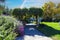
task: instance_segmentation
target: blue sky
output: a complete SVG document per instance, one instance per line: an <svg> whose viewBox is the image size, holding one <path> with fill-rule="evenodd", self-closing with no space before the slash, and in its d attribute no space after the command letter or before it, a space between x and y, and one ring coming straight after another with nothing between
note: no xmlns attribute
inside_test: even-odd
<svg viewBox="0 0 60 40"><path fill-rule="evenodd" d="M44 5L44 3L51 1L57 4L58 3L60 3L60 0L6 0L6 4L5 5L9 8L22 8L27 7L25 8L36 7L40 7Z"/></svg>
<svg viewBox="0 0 60 40"><path fill-rule="evenodd" d="M5 5L9 8L14 8L18 7L22 4L24 0L6 0Z"/></svg>

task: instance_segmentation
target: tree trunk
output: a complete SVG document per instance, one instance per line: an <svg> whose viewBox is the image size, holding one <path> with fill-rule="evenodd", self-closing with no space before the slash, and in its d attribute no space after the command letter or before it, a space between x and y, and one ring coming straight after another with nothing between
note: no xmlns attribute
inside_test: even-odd
<svg viewBox="0 0 60 40"><path fill-rule="evenodd" d="M36 17L36 25L37 23L37 15Z"/></svg>

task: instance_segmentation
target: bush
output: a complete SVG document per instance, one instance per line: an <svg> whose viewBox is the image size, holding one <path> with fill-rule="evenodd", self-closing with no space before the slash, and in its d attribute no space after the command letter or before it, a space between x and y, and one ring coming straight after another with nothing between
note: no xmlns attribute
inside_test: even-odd
<svg viewBox="0 0 60 40"><path fill-rule="evenodd" d="M10 16L0 16L0 40L15 40L15 38L17 35L18 34L14 33L14 29L16 28L18 23L16 19Z"/></svg>

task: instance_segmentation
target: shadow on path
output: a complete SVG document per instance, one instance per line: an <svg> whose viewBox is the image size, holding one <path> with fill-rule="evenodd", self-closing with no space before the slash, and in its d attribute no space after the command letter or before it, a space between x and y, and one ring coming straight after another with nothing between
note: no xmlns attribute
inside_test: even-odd
<svg viewBox="0 0 60 40"><path fill-rule="evenodd" d="M26 35L32 36L37 35L44 36L44 34L39 31L35 28L35 25L26 25L24 29L25 36Z"/></svg>
<svg viewBox="0 0 60 40"><path fill-rule="evenodd" d="M24 40L24 36L20 36L16 37L16 39L14 40Z"/></svg>
<svg viewBox="0 0 60 40"><path fill-rule="evenodd" d="M39 31L35 28L35 25L26 25L24 28L24 36L23 36L20 36L15 39L18 40L24 40L24 37L25 36L27 35L28 36L33 36L37 35L40 36L44 36L44 34Z"/></svg>

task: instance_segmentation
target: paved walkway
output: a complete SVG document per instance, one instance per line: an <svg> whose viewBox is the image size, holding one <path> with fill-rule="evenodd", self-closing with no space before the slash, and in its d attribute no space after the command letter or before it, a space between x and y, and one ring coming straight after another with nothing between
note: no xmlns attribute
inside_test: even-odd
<svg viewBox="0 0 60 40"><path fill-rule="evenodd" d="M34 27L36 26L32 25L26 25L24 30L25 32L24 36L18 37L17 40L53 40L51 38L47 37L42 33L35 28Z"/></svg>

